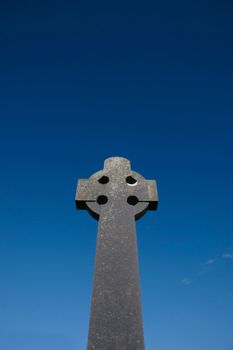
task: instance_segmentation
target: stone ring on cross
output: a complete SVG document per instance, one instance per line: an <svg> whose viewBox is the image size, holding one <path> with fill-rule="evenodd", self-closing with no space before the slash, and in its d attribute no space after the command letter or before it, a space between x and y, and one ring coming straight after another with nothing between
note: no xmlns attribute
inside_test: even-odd
<svg viewBox="0 0 233 350"><path fill-rule="evenodd" d="M78 209L86 209L98 220L104 204L110 206L120 205L125 206L127 202L131 206L131 210L134 214L136 219L138 219L149 210L156 210L158 202L156 184L155 180L145 180L145 178L136 172L131 170L130 163L127 159L118 157L112 157L104 161L104 169L95 173L88 180L79 180L78 184L78 188L76 196L76 204Z"/></svg>

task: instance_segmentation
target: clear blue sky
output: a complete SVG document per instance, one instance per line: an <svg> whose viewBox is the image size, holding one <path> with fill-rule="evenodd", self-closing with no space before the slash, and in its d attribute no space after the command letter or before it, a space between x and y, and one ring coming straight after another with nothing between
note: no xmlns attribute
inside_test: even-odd
<svg viewBox="0 0 233 350"><path fill-rule="evenodd" d="M158 212L150 212L137 223L146 350L233 350L233 224L232 220L233 178L232 152L233 146L233 6L230 1L160 1L142 2L56 1L23 1L0 2L0 147L1 159L0 206L0 350L81 350L86 348L97 224L86 212L76 212L74 200L77 178L86 178L103 166L104 159L111 156L122 156L131 159L133 169L148 178L157 178L160 202Z"/></svg>

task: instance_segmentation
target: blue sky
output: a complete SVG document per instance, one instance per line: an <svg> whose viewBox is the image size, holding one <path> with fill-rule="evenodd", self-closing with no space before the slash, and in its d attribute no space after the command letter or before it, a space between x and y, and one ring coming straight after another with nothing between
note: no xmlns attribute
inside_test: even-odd
<svg viewBox="0 0 233 350"><path fill-rule="evenodd" d="M0 350L81 350L86 348L97 228L97 223L85 212L76 212L74 200L77 178L86 178L96 171L102 169L104 159L111 156L122 156L131 159L133 169L148 178L157 179L160 203L158 212L150 212L137 223L146 350L233 350L233 224L232 220L233 176L232 154L233 104L233 7L230 1L166 1L160 2L112 2L82 1L76 3L65 1L1 2L0 15L0 143L1 165L0 198Z"/></svg>

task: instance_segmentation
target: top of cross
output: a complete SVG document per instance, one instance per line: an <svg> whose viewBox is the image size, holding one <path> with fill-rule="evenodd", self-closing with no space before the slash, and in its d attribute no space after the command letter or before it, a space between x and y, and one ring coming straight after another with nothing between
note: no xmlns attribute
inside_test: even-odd
<svg viewBox="0 0 233 350"><path fill-rule="evenodd" d="M88 209L95 218L98 218L100 214L100 206L111 203L118 203L118 205L122 205L128 202L128 205L134 206L134 213L137 220L140 217L148 210L156 210L158 203L158 197L156 183L154 180L147 180L139 174L131 170L130 162L128 159L119 157L113 157L105 160L104 165L104 169L94 174L88 179L80 179L78 182L78 186L76 194L76 205L78 209Z"/></svg>

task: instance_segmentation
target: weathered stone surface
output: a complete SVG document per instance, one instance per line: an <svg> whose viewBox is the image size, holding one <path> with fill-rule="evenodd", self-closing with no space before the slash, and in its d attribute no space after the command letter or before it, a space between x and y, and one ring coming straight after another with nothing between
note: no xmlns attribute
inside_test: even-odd
<svg viewBox="0 0 233 350"><path fill-rule="evenodd" d="M156 210L158 202L157 190L155 181L145 179L137 173L131 170L130 163L126 158L114 157L106 160L104 164L104 169L94 174L87 180L79 180L76 196L76 204L78 209L87 209L99 222L96 252L94 285L92 299L88 344L88 350L144 350L144 344L139 276L135 219L139 219L148 210Z"/></svg>

